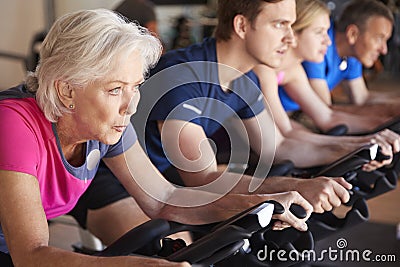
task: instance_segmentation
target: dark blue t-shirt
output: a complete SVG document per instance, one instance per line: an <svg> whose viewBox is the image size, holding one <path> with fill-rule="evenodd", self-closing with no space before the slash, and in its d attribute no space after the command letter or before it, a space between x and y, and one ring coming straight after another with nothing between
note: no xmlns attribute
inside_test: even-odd
<svg viewBox="0 0 400 267"><path fill-rule="evenodd" d="M142 98L134 123L139 136L144 132L144 143L148 154L154 165L162 172L172 165L164 153L157 125L158 120L176 119L190 122L200 125L208 138L229 119L234 117L245 119L253 117L264 109L263 96L258 85L258 80L253 72L243 74L229 85L229 92L223 91L219 83L216 50L216 41L212 37L198 44L182 49L171 51L162 56L158 64L151 72L151 76L141 88ZM230 68L224 65L219 68Z"/></svg>

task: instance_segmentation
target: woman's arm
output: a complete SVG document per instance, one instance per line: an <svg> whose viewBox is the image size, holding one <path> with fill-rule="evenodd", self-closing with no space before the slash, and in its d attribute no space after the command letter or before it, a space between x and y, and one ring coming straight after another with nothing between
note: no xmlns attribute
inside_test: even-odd
<svg viewBox="0 0 400 267"><path fill-rule="evenodd" d="M261 127L252 119L246 120L247 129L249 133L253 133L249 139L253 142L252 147L261 156L267 153L260 149L261 144L275 140L276 144L276 160L290 160L294 162L297 167L309 167L326 164L330 163L349 152L360 146L357 144L343 146L338 139L333 139L327 136L322 138L306 129L293 128L290 120L283 108L278 93L278 87L276 75L276 71L264 65L259 65L254 70L258 77L265 99L269 106L273 117L273 122L267 123L270 117L263 113L258 115ZM307 88L301 85L308 84L307 76L299 63L299 69L295 66L285 69L285 75L284 82L285 86L294 84L298 90L293 94L293 100L299 103L305 104L309 111L315 112L319 117L326 118L331 115L329 109L312 91L309 86L308 89L311 97L305 97L307 94ZM268 137L268 134L274 127L275 123L275 138ZM262 131L262 135L267 137L257 137L259 129ZM316 138L325 142L315 142Z"/></svg>
<svg viewBox="0 0 400 267"><path fill-rule="evenodd" d="M278 93L277 71L265 65L258 65L253 69L259 79L260 83L261 89L263 93L266 104L273 117L274 122L283 135L293 130L290 120L286 112L283 107Z"/></svg>
<svg viewBox="0 0 400 267"><path fill-rule="evenodd" d="M23 267L36 266L50 267L57 266L61 267L82 266L171 266L184 266L177 263L170 263L163 260L140 257L122 257L102 258L80 254L48 246L49 234L47 220L42 205L38 183L36 178L30 175L17 172L0 170L0 218L1 224L10 254L16 267L23 266Z"/></svg>
<svg viewBox="0 0 400 267"><path fill-rule="evenodd" d="M384 119L372 116L360 116L355 114L332 110L317 94L312 88L304 70L300 64L287 69L285 83L283 85L286 93L298 104L303 112L308 115L321 130L327 131L340 124L344 124L349 128L349 133L353 133L372 130L380 124L384 122Z"/></svg>
<svg viewBox="0 0 400 267"><path fill-rule="evenodd" d="M332 99L328 85L325 79L309 79L309 82L312 88L317 95L325 104L329 106L332 105Z"/></svg>

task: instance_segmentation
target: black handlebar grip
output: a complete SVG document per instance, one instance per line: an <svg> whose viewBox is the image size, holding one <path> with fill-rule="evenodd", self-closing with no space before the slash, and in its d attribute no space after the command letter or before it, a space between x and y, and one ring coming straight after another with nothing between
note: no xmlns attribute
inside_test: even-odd
<svg viewBox="0 0 400 267"><path fill-rule="evenodd" d="M294 214L297 218L302 219L306 218L307 214L306 210L301 206L297 204L292 204L289 209L290 212Z"/></svg>
<svg viewBox="0 0 400 267"><path fill-rule="evenodd" d="M375 160L379 162L383 162L383 161L391 159L391 156L383 154L382 151L381 147L379 147L377 153L377 154L375 158Z"/></svg>
<svg viewBox="0 0 400 267"><path fill-rule="evenodd" d="M304 219L307 215L307 213L305 209L301 206L297 204L291 204L289 211L294 214L297 218L302 219ZM284 213L284 209L283 205L276 201L272 200L267 202L274 204L274 214L282 214Z"/></svg>

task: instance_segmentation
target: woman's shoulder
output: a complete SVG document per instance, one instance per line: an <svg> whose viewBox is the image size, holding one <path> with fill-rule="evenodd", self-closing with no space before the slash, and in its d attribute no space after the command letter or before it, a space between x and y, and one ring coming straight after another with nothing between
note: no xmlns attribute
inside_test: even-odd
<svg viewBox="0 0 400 267"><path fill-rule="evenodd" d="M9 98L0 100L0 108L2 111L0 116L4 116L6 112L10 117L10 115L15 114L16 117L29 117L30 120L34 121L43 117L43 114L36 101L35 98L31 97L29 98Z"/></svg>
<svg viewBox="0 0 400 267"><path fill-rule="evenodd" d="M37 104L35 98L31 97L25 98L9 98L0 100L0 123L3 127L7 127L7 131L13 129L17 131L22 131L25 129L32 132L42 132L42 134L49 134L51 131L51 123L46 118L41 110Z"/></svg>

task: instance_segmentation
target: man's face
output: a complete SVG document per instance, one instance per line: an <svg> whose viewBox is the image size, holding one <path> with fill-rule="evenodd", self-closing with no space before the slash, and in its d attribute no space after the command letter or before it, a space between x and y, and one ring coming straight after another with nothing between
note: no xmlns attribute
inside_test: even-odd
<svg viewBox="0 0 400 267"><path fill-rule="evenodd" d="M387 52L387 42L390 37L392 33L392 29L393 25L390 21L383 17L377 16L373 16L367 20L365 27L363 31L360 30L360 33L355 42L353 47L355 56L365 67L372 67L374 63L380 55L385 55Z"/></svg>
<svg viewBox="0 0 400 267"><path fill-rule="evenodd" d="M249 25L246 33L245 40L247 52L256 60L258 64L263 64L275 68L280 66L285 54L294 40L293 32L291 26L294 22L296 18L296 7L295 0L284 0L277 3L263 3L261 11L253 22L253 25Z"/></svg>

